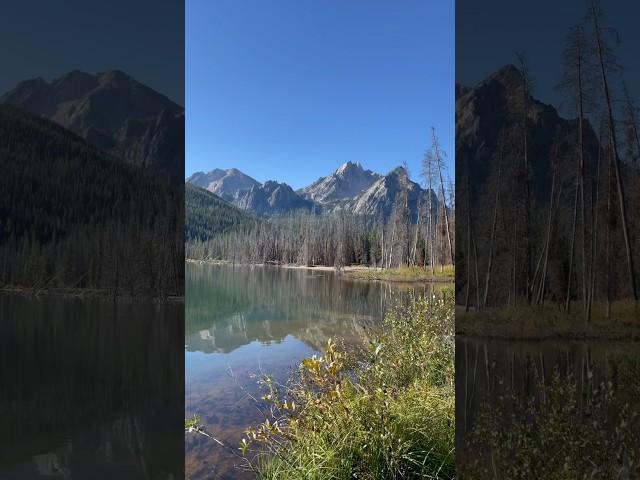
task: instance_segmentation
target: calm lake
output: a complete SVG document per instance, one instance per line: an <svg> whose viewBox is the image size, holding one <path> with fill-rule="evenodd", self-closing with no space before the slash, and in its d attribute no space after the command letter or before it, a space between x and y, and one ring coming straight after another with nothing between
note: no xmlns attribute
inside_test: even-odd
<svg viewBox="0 0 640 480"><path fill-rule="evenodd" d="M411 295L431 294L434 287L423 285L403 285L349 280L333 272L267 267L191 264L186 264L185 359L185 415L199 414L207 432L230 448L225 449L202 435L188 435L185 441L186 476L191 479L218 478L224 479L253 478L239 469L243 461L230 452L236 450L246 428L263 420L259 409L261 405L252 399L262 396L256 382L261 372L271 374L281 382L285 382L300 360L319 352L329 338L351 344L362 342L372 330L379 326L386 310Z"/></svg>
<svg viewBox="0 0 640 480"><path fill-rule="evenodd" d="M169 304L117 302L95 299L29 296L0 294L0 478L4 480L40 479L138 479L177 480L184 477L183 430L184 361L182 339L184 324L182 303Z"/></svg>

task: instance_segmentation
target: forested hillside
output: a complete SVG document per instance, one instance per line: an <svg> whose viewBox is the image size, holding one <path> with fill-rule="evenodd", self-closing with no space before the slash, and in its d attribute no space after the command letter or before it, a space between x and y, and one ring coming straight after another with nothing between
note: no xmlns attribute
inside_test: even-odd
<svg viewBox="0 0 640 480"><path fill-rule="evenodd" d="M75 70L51 81L38 78L23 81L10 91L0 97L0 103L6 103L36 115L42 116L79 135L89 143L102 150L108 152L129 163L181 181L184 175L184 109L160 93L137 81L122 71L116 70L92 74Z"/></svg>
<svg viewBox="0 0 640 480"><path fill-rule="evenodd" d="M185 208L186 212L185 231L185 241L189 242L196 240L205 241L218 234L223 234L240 228L251 227L257 222L257 218L252 214L245 212L223 200L218 196L204 189L189 183L185 183Z"/></svg>
<svg viewBox="0 0 640 480"><path fill-rule="evenodd" d="M447 206L454 203L453 186L445 184L443 154L436 135L432 130L432 144L425 154L422 167L426 190L413 182L406 167L397 167L385 176L366 171L358 164L347 163L330 176L321 178L308 191L300 190L296 198L312 203L299 195L325 202L313 204L318 208L293 208L268 215L250 205L240 209L242 195L251 197L258 190L282 183L268 182L262 185L236 169L197 172L186 180L186 204L187 218L185 226L186 252L188 258L249 263L269 263L341 267L354 264L387 268L406 266L429 267L434 273L436 266L453 265L455 216L453 209ZM236 204L231 204L211 193L212 188ZM206 186L205 190L194 184Z"/></svg>
<svg viewBox="0 0 640 480"><path fill-rule="evenodd" d="M101 289L116 294L180 295L183 290L182 188L100 151L69 131L45 119L37 117L7 105L0 105L0 157L3 163L0 184L0 287Z"/></svg>

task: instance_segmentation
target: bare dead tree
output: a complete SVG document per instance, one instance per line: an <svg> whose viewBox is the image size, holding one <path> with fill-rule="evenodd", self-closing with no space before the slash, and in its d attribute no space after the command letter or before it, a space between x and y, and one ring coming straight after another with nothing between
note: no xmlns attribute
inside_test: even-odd
<svg viewBox="0 0 640 480"><path fill-rule="evenodd" d="M435 265L434 261L435 257L434 244L433 208L433 176L434 172L433 163L434 162L432 150L427 150L423 158L423 175L425 178L425 182L427 185L427 193L428 197L427 202L427 224L425 241L429 254L429 261L433 275L435 275Z"/></svg>
<svg viewBox="0 0 640 480"><path fill-rule="evenodd" d="M484 295L482 304L484 308L486 308L490 286L495 242L497 221L497 213L500 200L501 181L502 159L503 151L501 147L498 154L498 172L494 207L492 224L490 237L487 270L485 278Z"/></svg>
<svg viewBox="0 0 640 480"><path fill-rule="evenodd" d="M613 111L608 77L612 62L611 50L604 40L603 33L606 29L603 28L600 23L602 13L599 7L597 0L592 0L590 13L593 24L594 41L596 46L598 62L600 68L602 87L605 102L611 141L612 156L620 214L627 258L629 282L631 288L634 301L638 301L633 259L628 226L625 197L620 168L620 158L616 139L615 122Z"/></svg>
<svg viewBox="0 0 640 480"><path fill-rule="evenodd" d="M569 272L565 310L569 313L572 287L578 213L579 206L582 231L582 288L583 310L587 315L587 299L588 295L587 288L586 240L587 234L586 227L585 188L584 190L585 177L584 123L586 94L585 82L586 70L586 44L583 25L578 25L572 29L567 39L567 46L565 50L565 66L563 86L567 89L575 100L575 106L578 119L578 131L576 164L574 207L570 254Z"/></svg>
<svg viewBox="0 0 640 480"><path fill-rule="evenodd" d="M452 238L450 228L448 210L446 203L446 196L443 177L444 161L443 157L444 153L441 149L435 132L435 128L432 126L432 147L437 168L440 179L440 184L442 192L443 204L442 206L444 213L445 224L450 256L451 265L455 264Z"/></svg>
<svg viewBox="0 0 640 480"><path fill-rule="evenodd" d="M640 159L640 136L638 129L636 114L636 108L626 84L623 85L624 99L624 109L627 131L627 142L629 153L629 160L636 164Z"/></svg>
<svg viewBox="0 0 640 480"><path fill-rule="evenodd" d="M527 297L527 304L531 303L532 282L531 273L531 260L532 256L531 233L531 185L530 174L528 136L529 138L529 98L531 90L531 80L525 53L515 53L520 65L520 70L522 77L521 102L521 123L523 166L523 172L525 183L525 195L524 199L525 227L525 274Z"/></svg>

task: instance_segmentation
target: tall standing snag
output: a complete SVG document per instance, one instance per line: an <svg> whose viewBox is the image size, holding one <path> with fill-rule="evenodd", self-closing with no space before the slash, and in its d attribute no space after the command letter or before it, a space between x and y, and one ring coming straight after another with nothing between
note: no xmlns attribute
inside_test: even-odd
<svg viewBox="0 0 640 480"><path fill-rule="evenodd" d="M452 239L450 229L448 211L446 203L446 197L442 169L443 171L443 159L442 157L443 153L440 149L439 142L435 132L435 128L432 127L432 137L433 141L432 146L435 160L439 175L443 201L443 205L445 224L450 256L451 262L451 266L455 264Z"/></svg>
<svg viewBox="0 0 640 480"><path fill-rule="evenodd" d="M605 98L609 132L612 151L612 158L616 182L616 186L626 252L630 287L631 287L633 298L636 304L638 300L634 270L633 258L630 241L624 192L621 176L620 165L612 104L608 81L607 64L605 57L605 52L606 46L602 37L602 28L600 25L600 12L596 0L592 0L591 7L591 15L593 23L594 35L594 39L596 44L598 61L600 69L603 93Z"/></svg>

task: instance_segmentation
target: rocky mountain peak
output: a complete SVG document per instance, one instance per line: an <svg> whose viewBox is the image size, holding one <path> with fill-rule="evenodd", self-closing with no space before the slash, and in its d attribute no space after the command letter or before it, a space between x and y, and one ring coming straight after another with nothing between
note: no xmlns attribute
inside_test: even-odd
<svg viewBox="0 0 640 480"><path fill-rule="evenodd" d="M355 162L348 161L342 165L335 171L335 175L343 175L341 176L352 174L363 173L364 170L359 162L353 163Z"/></svg>
<svg viewBox="0 0 640 480"><path fill-rule="evenodd" d="M402 167L397 167L384 176L365 170L359 163L347 162L327 177L323 177L307 188L295 191L287 184L271 180L261 184L236 169L221 170L216 168L208 173L197 172L190 176L187 181L210 191L243 210L248 210L261 215L282 215L298 210L303 210L318 213L345 210L359 215L388 218L395 206L398 194L408 185L410 212L413 219L417 219L419 205L431 195L434 218L438 207L438 199L434 193L423 190L417 183L410 181L406 185L407 171ZM242 183L248 179L251 183Z"/></svg>
<svg viewBox="0 0 640 480"><path fill-rule="evenodd" d="M25 81L19 84L0 98L0 102L7 103L34 114L43 116L72 131L96 146L132 164L177 178L183 178L184 158L184 109L154 90L140 83L121 70L112 70L95 74L75 70L48 82L40 78Z"/></svg>
<svg viewBox="0 0 640 480"><path fill-rule="evenodd" d="M371 186L380 176L368 170L364 170L360 163L348 161L342 165L332 174L326 177L322 177L312 184L300 190L299 193L306 198L315 202L322 204L326 204L347 199L352 198Z"/></svg>
<svg viewBox="0 0 640 480"><path fill-rule="evenodd" d="M505 86L510 87L518 87L522 84L523 78L521 71L517 67L512 64L507 64L501 68L485 79L483 83L497 82Z"/></svg>

